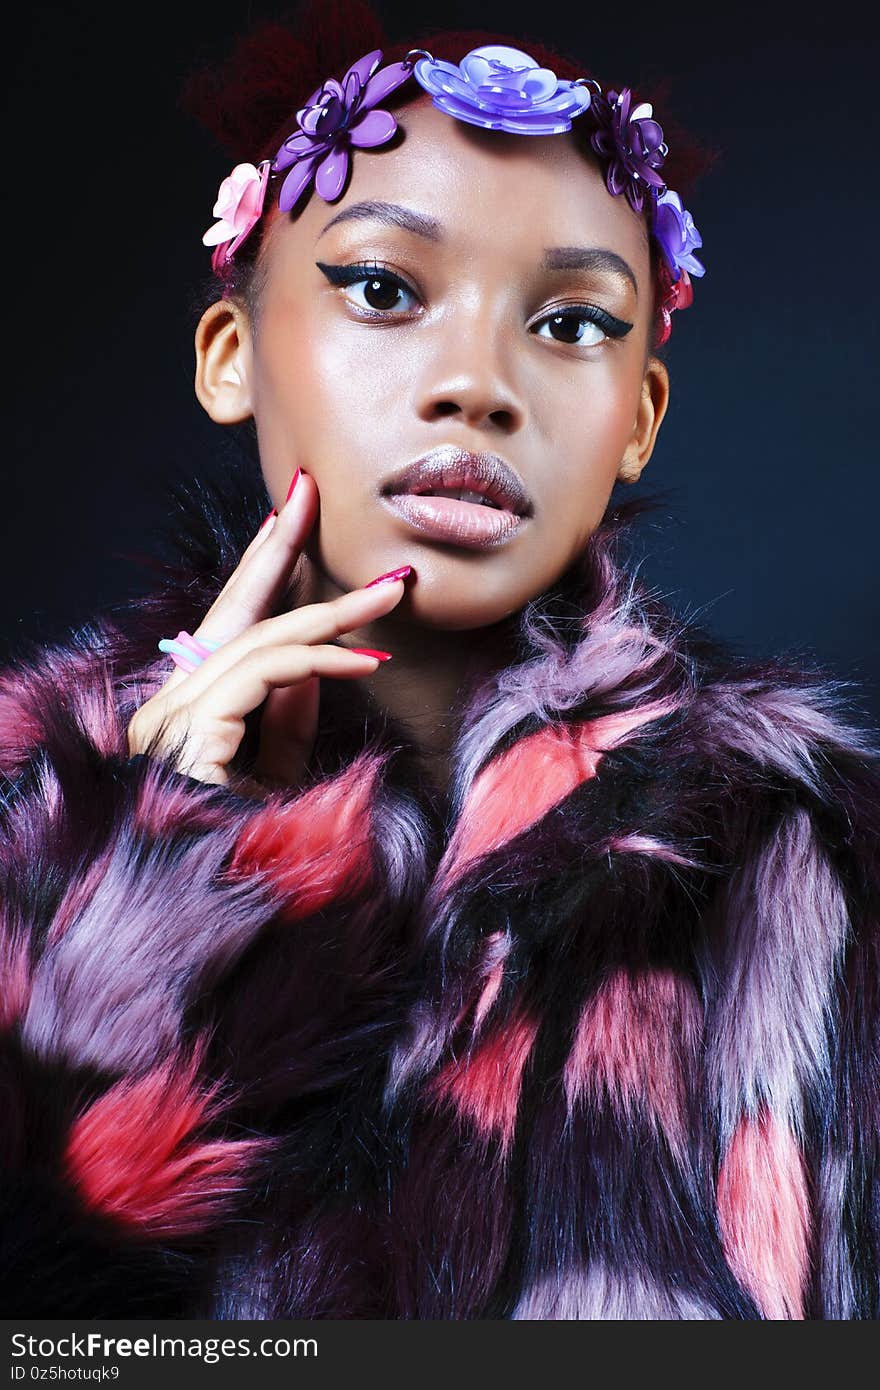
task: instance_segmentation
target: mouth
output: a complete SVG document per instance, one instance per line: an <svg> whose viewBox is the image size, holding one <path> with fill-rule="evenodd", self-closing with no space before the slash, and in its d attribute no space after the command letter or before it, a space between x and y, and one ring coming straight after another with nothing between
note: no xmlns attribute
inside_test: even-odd
<svg viewBox="0 0 880 1390"><path fill-rule="evenodd" d="M383 501L411 527L438 540L476 548L493 548L510 539L533 513L533 504L516 473L500 456L490 453L475 453L452 446L441 446L400 470L382 486L380 494Z"/></svg>

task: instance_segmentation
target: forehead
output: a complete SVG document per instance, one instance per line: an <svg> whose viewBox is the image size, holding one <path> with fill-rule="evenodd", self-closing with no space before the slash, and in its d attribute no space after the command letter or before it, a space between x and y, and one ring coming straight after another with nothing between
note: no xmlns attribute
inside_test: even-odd
<svg viewBox="0 0 880 1390"><path fill-rule="evenodd" d="M350 174L343 196L329 205L311 188L294 216L275 215L313 245L330 219L358 202L379 201L398 203L437 221L442 229L442 245L453 247L457 253L491 252L492 256L530 256L546 246L587 245L612 249L633 264L640 278L647 277L648 245L646 225L622 196L612 196L606 189L603 170L575 142L570 131L548 136L525 136L475 127L437 110L426 93L395 111L399 134L388 145L351 151ZM339 222L339 233L356 228L357 222Z"/></svg>

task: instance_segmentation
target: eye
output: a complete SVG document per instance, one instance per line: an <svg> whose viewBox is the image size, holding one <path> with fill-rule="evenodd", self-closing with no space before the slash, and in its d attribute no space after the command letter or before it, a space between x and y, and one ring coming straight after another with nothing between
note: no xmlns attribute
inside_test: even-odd
<svg viewBox="0 0 880 1390"><path fill-rule="evenodd" d="M347 288L350 292L346 297L360 311L368 315L393 317L409 311L417 301L414 293L401 278L391 271L376 263L364 263L339 266L316 262L317 267L333 285Z"/></svg>
<svg viewBox="0 0 880 1390"><path fill-rule="evenodd" d="M564 343L585 346L600 345L606 338L622 338L632 329L633 325L617 318L595 305L568 305L543 318L530 330L537 336ZM537 331L545 327L549 329L548 333Z"/></svg>

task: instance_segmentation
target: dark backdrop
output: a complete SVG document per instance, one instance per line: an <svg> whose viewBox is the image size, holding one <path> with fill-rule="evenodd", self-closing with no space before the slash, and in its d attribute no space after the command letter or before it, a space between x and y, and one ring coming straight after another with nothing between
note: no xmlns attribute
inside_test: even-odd
<svg viewBox="0 0 880 1390"><path fill-rule="evenodd" d="M672 402L639 492L668 484L674 498L644 531L642 573L679 608L751 653L804 652L858 687L856 698L872 720L880 722L877 563L878 448L877 36L843 7L699 7L606 0L566 19L561 10L509 3L380 3L392 33L415 22L535 32L582 55L587 69L623 75L641 98L651 100L654 75L668 75L675 117L724 154L688 201L704 240L705 279L695 281L695 306L676 315L670 357ZM141 592L147 581L126 554L150 548L166 508L170 476L204 469L222 445L192 396L191 297L208 264L200 238L228 160L177 106L182 77L202 57L225 54L236 31L282 5L209 4L105 9L36 6L4 28L6 243L4 288L8 436L0 577L0 656L15 648L23 635L51 637L111 600Z"/></svg>

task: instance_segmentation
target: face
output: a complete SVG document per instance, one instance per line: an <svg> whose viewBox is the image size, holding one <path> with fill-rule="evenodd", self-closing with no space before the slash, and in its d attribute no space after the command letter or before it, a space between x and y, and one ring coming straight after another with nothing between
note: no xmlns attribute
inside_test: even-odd
<svg viewBox="0 0 880 1390"><path fill-rule="evenodd" d="M669 397L666 371L647 351L653 309L647 229L622 196L610 196L601 173L565 134L530 138L472 127L437 110L426 95L398 110L399 145L354 151L345 196L329 205L310 190L300 213L274 216L262 247L260 310L238 345L239 366L255 421L264 476L277 507L298 464L317 481L321 513L306 553L332 589L348 590L402 564L412 564L418 578L408 598L413 621L454 630L495 624L552 584L571 563L601 519L616 479L635 481L649 457ZM502 544L477 549L421 532L383 500L383 489L398 470L443 445L499 456L520 478L530 511ZM611 257L577 256L570 248L611 253Z"/></svg>

